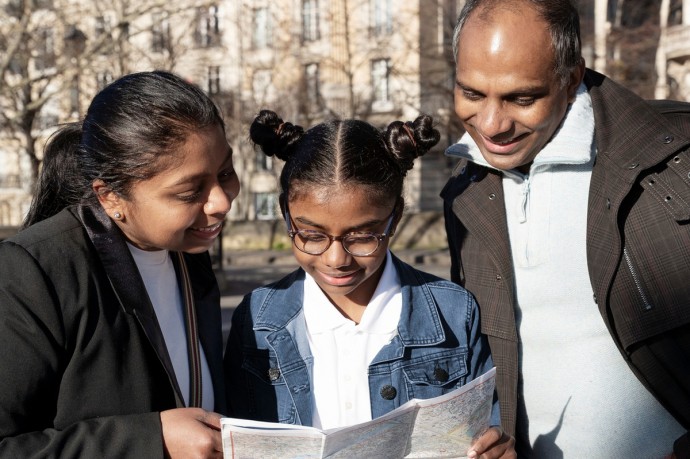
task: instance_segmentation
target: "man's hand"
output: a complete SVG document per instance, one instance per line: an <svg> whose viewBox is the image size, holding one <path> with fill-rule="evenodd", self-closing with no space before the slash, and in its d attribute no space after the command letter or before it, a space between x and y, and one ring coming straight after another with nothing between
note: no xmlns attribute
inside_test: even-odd
<svg viewBox="0 0 690 459"><path fill-rule="evenodd" d="M160 415L165 453L167 458L213 458L222 459L223 455L220 427L221 416L216 413L206 411L200 408L178 408L161 412Z"/></svg>
<svg viewBox="0 0 690 459"><path fill-rule="evenodd" d="M515 451L515 439L506 433L499 427L491 427L474 443L468 452L467 459L492 459L497 458L512 459L516 459L517 455Z"/></svg>

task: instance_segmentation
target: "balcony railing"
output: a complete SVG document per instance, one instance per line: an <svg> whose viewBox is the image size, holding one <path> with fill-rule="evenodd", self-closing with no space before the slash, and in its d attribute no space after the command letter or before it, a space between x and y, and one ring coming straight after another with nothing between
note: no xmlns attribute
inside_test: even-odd
<svg viewBox="0 0 690 459"><path fill-rule="evenodd" d="M0 188L20 188L20 179L19 175L13 174L6 175L0 175Z"/></svg>
<svg viewBox="0 0 690 459"><path fill-rule="evenodd" d="M666 28L666 42L664 51L666 55L667 59L676 59L686 57L690 57L690 26L686 25L679 25Z"/></svg>

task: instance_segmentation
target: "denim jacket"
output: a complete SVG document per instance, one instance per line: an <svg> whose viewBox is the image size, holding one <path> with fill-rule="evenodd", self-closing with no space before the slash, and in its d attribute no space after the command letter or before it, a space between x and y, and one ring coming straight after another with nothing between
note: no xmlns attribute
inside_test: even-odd
<svg viewBox="0 0 690 459"><path fill-rule="evenodd" d="M393 256L393 261L401 281L403 303L397 336L381 349L368 368L372 419L389 412L413 398L424 399L441 395L463 385L493 367L486 337L480 333L478 308L474 299L465 289L456 284L417 270ZM309 347L303 310L304 270L298 269L275 283L255 290L246 296L234 314L225 356L225 368L230 415L234 417L302 425L312 425L312 397L311 382L313 359ZM491 425L498 425L498 404L494 401Z"/></svg>

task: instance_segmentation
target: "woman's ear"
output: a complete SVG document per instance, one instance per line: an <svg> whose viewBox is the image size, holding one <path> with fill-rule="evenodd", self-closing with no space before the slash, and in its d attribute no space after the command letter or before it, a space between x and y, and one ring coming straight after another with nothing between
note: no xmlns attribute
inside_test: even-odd
<svg viewBox="0 0 690 459"><path fill-rule="evenodd" d="M124 213L122 209L123 205L121 197L115 192L101 179L96 179L92 184L92 188L99 202L109 216L115 219L121 219Z"/></svg>

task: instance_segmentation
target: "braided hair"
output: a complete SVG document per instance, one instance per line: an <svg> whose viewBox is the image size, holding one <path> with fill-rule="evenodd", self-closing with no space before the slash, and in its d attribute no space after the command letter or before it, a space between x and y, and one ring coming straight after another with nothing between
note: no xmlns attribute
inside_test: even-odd
<svg viewBox="0 0 690 459"><path fill-rule="evenodd" d="M412 122L394 121L383 131L364 121L351 119L341 120L335 119L324 122L306 130L300 126L284 121L274 111L262 110L256 117L250 128L250 140L268 156L275 156L285 162L280 178L281 189L284 199L291 202L300 193L313 187L350 186L356 185L369 187L371 197L379 203L402 196L404 179L407 173L411 169L416 158L423 155L439 142L441 133L433 127L433 119L427 115L421 115Z"/></svg>

